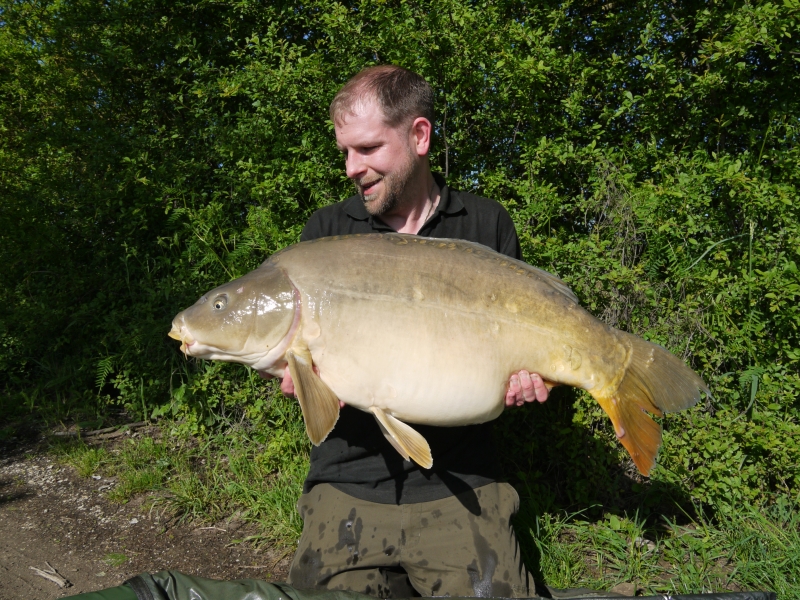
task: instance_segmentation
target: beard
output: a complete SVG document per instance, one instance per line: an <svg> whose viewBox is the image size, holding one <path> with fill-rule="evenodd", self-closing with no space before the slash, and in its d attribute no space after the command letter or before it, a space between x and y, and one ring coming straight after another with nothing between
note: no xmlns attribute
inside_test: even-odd
<svg viewBox="0 0 800 600"><path fill-rule="evenodd" d="M395 171L381 177L369 179L364 178L355 182L357 191L368 213L373 217L383 215L393 211L402 204L409 184L416 177L417 165L413 155L409 154L403 164ZM383 180L383 190L381 194L371 194L368 198L363 192L363 183L371 184Z"/></svg>

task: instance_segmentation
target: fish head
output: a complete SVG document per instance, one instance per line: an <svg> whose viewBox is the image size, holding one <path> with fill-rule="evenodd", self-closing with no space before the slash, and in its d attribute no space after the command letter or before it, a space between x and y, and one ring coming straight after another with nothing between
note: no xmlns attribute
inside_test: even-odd
<svg viewBox="0 0 800 600"><path fill-rule="evenodd" d="M299 317L298 292L283 271L273 265L266 264L251 273L218 287L203 295L195 304L178 314L173 320L169 336L182 342L181 349L186 355L206 359L243 363L257 369L268 368L282 357L297 328Z"/></svg>

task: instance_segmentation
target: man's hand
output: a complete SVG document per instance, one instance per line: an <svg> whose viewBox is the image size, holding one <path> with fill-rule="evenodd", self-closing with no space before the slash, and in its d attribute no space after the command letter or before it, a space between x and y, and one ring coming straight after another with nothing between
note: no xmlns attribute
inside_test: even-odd
<svg viewBox="0 0 800 600"><path fill-rule="evenodd" d="M284 376L280 381L280 388L283 394L288 397L294 398L296 394L290 371L287 367L284 371ZM260 377L267 379L273 378L273 376L265 372L257 371ZM344 408L345 402L339 401L340 408ZM315 372L319 373L318 367L313 367Z"/></svg>
<svg viewBox="0 0 800 600"><path fill-rule="evenodd" d="M549 391L539 374L532 374L525 370L522 370L517 373L512 374L509 380L508 388L505 399L505 404L507 407L516 406L521 406L526 402L530 402L537 401L542 403L547 400Z"/></svg>
<svg viewBox="0 0 800 600"><path fill-rule="evenodd" d="M289 397L295 397L295 392L294 385L288 368L285 368L284 372L284 376L280 381L280 388L283 394ZM259 376L264 379L272 379L274 376L266 372L261 371L257 371Z"/></svg>

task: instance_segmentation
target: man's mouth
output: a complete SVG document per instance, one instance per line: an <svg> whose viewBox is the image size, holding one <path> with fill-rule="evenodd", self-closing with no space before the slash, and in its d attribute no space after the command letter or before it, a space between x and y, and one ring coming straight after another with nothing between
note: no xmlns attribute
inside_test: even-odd
<svg viewBox="0 0 800 600"><path fill-rule="evenodd" d="M375 190L376 186L383 178L379 178L368 182L360 182L359 185L362 195L367 196L372 194Z"/></svg>

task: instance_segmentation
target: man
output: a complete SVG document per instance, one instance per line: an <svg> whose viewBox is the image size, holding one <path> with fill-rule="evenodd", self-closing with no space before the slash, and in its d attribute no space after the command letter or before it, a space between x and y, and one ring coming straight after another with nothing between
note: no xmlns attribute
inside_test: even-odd
<svg viewBox="0 0 800 600"><path fill-rule="evenodd" d="M491 424L446 428L416 425L416 429L430 442L435 468L428 470L401 458L383 436L371 415L343 405L338 424L322 444L312 449L310 469L298 507L305 526L288 580L299 588L346 589L382 597L435 596L522 597L533 595L533 585L521 559L510 519L518 507L518 496L510 485L497 482L497 463L491 441ZM347 176L354 181L358 195L314 213L302 232L301 241L350 233L395 232L476 241L516 259L521 257L519 243L511 218L497 202L449 189L442 177L431 173L428 155L433 127L433 92L422 77L399 67L388 65L365 69L350 80L335 97L330 107L338 147L344 156ZM522 371L510 377L506 406L547 399L547 389L539 376ZM289 375L280 384L287 395L294 391Z"/></svg>

